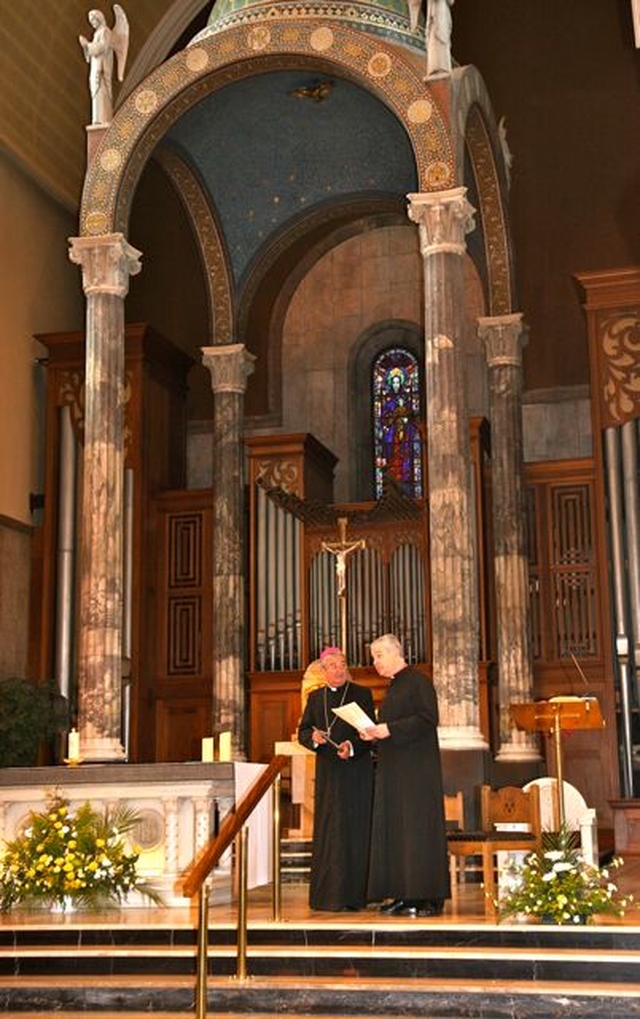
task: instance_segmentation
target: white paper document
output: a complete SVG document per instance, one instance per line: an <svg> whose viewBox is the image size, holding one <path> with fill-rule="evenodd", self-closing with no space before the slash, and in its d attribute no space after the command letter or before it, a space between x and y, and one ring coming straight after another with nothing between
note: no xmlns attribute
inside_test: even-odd
<svg viewBox="0 0 640 1019"><path fill-rule="evenodd" d="M360 730L372 727L376 724L356 702L350 702L342 706L331 709L335 714L359 731Z"/></svg>

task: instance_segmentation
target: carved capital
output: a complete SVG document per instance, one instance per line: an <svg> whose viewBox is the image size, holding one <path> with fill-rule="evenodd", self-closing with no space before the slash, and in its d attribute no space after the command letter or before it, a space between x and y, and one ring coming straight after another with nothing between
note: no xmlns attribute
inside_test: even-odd
<svg viewBox="0 0 640 1019"><path fill-rule="evenodd" d="M477 330L480 341L484 344L487 364L489 368L504 366L522 367L522 351L528 340L528 331L523 322L522 312L493 317L479 317Z"/></svg>
<svg viewBox="0 0 640 1019"><path fill-rule="evenodd" d="M244 394L246 390L247 380L254 370L255 356L248 352L243 344L238 344L219 345L202 348L203 363L210 371L212 383L212 389L214 393L229 392Z"/></svg>
<svg viewBox="0 0 640 1019"><path fill-rule="evenodd" d="M81 266L83 279L83 288L86 295L104 294L113 295L123 298L128 294L130 276L139 274L141 267L140 262L141 252L131 246L121 233L92 237L80 237L70 238L69 256L71 261Z"/></svg>
<svg viewBox="0 0 640 1019"><path fill-rule="evenodd" d="M408 217L419 226L421 253L424 258L439 253L451 253L464 256L466 250L465 235L475 228L474 209L466 197L467 189L462 187L442 192L409 194Z"/></svg>

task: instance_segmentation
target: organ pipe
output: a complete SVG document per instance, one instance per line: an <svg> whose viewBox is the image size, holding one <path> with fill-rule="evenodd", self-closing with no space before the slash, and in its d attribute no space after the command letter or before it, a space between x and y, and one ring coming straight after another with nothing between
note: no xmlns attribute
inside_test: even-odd
<svg viewBox="0 0 640 1019"><path fill-rule="evenodd" d="M57 567L55 666L55 678L60 693L70 702L73 649L75 539L77 449L69 407L64 405L59 412L60 438L60 461L58 511Z"/></svg>
<svg viewBox="0 0 640 1019"><path fill-rule="evenodd" d="M618 667L621 705L621 758L622 781L624 796L629 797L633 795L632 719L629 674L629 639L625 571L625 541L623 507L623 488L619 429L609 428L604 432L605 456L605 467L609 508L609 535L611 555L614 615L616 638L616 658Z"/></svg>

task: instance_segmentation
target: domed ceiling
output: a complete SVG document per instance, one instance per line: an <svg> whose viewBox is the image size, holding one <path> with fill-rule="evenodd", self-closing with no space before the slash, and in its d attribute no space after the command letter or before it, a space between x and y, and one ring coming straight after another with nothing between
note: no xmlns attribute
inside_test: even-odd
<svg viewBox="0 0 640 1019"><path fill-rule="evenodd" d="M327 203L365 197L400 197L416 189L415 165L409 139L397 119L376 97L344 79L322 77L303 69L262 73L221 88L188 112L171 130L166 140L191 164L207 188L221 223L236 283L241 282L257 252L287 226Z"/></svg>

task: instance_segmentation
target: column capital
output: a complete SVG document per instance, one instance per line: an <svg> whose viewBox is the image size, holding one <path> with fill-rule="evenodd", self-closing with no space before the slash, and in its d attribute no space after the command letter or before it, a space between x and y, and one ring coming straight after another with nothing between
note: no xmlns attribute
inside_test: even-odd
<svg viewBox="0 0 640 1019"><path fill-rule="evenodd" d="M245 345L241 343L201 347L203 364L209 369L211 376L213 393L225 392L246 393L247 380L254 370L255 355L247 351Z"/></svg>
<svg viewBox="0 0 640 1019"><path fill-rule="evenodd" d="M465 235L475 228L475 209L466 199L467 190L465 186L441 192L425 193L413 193L408 195L408 218L419 226L421 250L423 258L441 252L464 255L466 251Z"/></svg>
<svg viewBox="0 0 640 1019"><path fill-rule="evenodd" d="M80 265L82 269L84 293L88 296L98 294L114 295L123 298L127 295L129 287L129 277L139 274L141 267L140 262L141 252L130 245L121 233L91 237L86 236L70 238L69 258L73 262Z"/></svg>
<svg viewBox="0 0 640 1019"><path fill-rule="evenodd" d="M521 367L522 361L522 351L528 340L528 327L524 324L522 312L491 317L478 317L477 331L480 341L484 344L487 364L491 368L503 366Z"/></svg>

